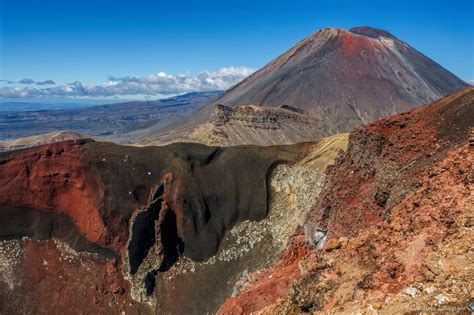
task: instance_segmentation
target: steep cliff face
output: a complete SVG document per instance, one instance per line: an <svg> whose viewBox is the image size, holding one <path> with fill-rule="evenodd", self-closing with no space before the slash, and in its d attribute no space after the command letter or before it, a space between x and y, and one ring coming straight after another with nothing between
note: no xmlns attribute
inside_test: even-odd
<svg viewBox="0 0 474 315"><path fill-rule="evenodd" d="M0 259L4 262L0 274L0 292L3 310L12 313L28 313L53 307L59 313L87 303L86 312L214 312L232 293L234 284L245 270L253 271L270 266L278 253L286 244L286 238L294 232L318 194L324 175L321 170L335 157L337 150L345 147L346 137L340 136L316 143L291 146L269 147L246 146L227 148L209 147L196 144L177 144L164 147L127 147L87 140L70 140L24 150L0 153ZM301 160L307 152L321 152L306 163L315 167L298 166L288 167L285 163ZM296 196L292 189L313 189L303 196ZM314 185L305 186L305 175L314 178ZM295 181L293 186L285 182L286 174ZM176 304L176 296L190 302ZM84 291L77 295L71 293L76 287ZM209 299L209 290L215 290L213 297ZM22 303L26 296L32 303Z"/></svg>
<svg viewBox="0 0 474 315"><path fill-rule="evenodd" d="M308 221L318 226L329 230L329 235L336 237L353 235L365 227L368 222L380 223L390 218L391 211L407 194L421 187L420 179L425 174L431 174L431 168L449 152L468 141L469 128L474 124L474 89L471 87L424 107L379 121L363 129L356 130L351 134L349 148L346 156L337 160L335 167L329 174L328 178L333 184L327 185ZM356 184L346 185L346 180ZM346 215L350 215L351 220L347 220Z"/></svg>
<svg viewBox="0 0 474 315"><path fill-rule="evenodd" d="M470 87L426 106L378 121L350 134L348 150L337 158L334 166L329 168L324 186L315 206L309 213L305 221L305 228L294 234L292 241L274 267L250 276L241 294L228 300L220 309L221 313L249 313L259 311L264 313L321 311L332 312L356 312L380 310L389 313L412 311L449 306L464 310L472 296L472 279L474 275L472 250L474 209L472 202L472 193L474 186L474 169L473 148L469 141L469 131L474 124L474 88ZM281 282L279 276L283 271L285 276ZM327 234L321 237L320 230Z"/></svg>
<svg viewBox="0 0 474 315"><path fill-rule="evenodd" d="M332 137L326 138L318 142L307 145L303 157L292 162L278 165L271 173L268 180L268 213L266 219L258 221L246 220L235 225L225 236L216 255L201 262L197 262L186 258L178 260L162 277L157 277L156 290L157 308L164 307L169 313L178 314L188 314L215 313L222 303L229 297L238 295L246 289L245 284L248 277L259 270L272 266L279 254L287 245L289 237L303 224L305 215L312 207L321 189L324 178L324 170L328 164L332 163L339 150L344 150L347 144L347 135L339 135ZM177 296L186 298L183 303L176 303Z"/></svg>
<svg viewBox="0 0 474 315"><path fill-rule="evenodd" d="M286 105L276 108L249 105L234 107L230 107L220 104L215 106L209 122L202 125L198 128L194 130L181 140L186 141L204 143L210 145L229 146L237 144L246 144L265 145L288 144L300 142L314 141L330 134L328 130L326 122L316 117L310 115L306 112L300 109Z"/></svg>
<svg viewBox="0 0 474 315"><path fill-rule="evenodd" d="M210 101L194 114L156 133L139 140L148 143L166 143L186 139L193 140L193 131L208 123L215 105L221 104L230 107L249 105L277 108L284 105L300 108L319 120L321 131L331 134L349 131L383 117L395 114L432 101L454 92L469 85L432 60L387 32L368 27L361 27L348 30L325 28L309 36L250 76L214 100ZM275 136L275 143L285 143L286 138L274 135L269 130L262 138ZM306 140L303 133L300 139L293 139L294 134L288 129L291 141L299 142ZM242 143L235 139L234 145ZM202 141L199 137L193 141Z"/></svg>

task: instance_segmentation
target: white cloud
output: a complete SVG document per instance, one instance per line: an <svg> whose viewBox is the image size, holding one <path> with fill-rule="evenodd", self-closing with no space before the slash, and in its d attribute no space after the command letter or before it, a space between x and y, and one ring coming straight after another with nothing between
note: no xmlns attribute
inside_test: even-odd
<svg viewBox="0 0 474 315"><path fill-rule="evenodd" d="M94 85L85 85L78 81L66 85L51 87L0 87L0 97L9 98L31 98L62 97L85 98L142 95L146 96L161 95L169 95L195 91L201 91L224 90L239 82L246 77L254 72L254 69L246 67L229 67L221 68L214 72L204 71L196 75L189 74L173 75L162 72L140 77L109 77L107 81L103 83Z"/></svg>

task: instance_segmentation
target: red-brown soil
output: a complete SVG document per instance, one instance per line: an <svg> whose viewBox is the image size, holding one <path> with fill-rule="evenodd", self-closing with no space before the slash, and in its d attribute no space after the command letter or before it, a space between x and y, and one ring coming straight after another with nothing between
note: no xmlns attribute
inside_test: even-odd
<svg viewBox="0 0 474 315"><path fill-rule="evenodd" d="M90 241L101 245L105 244L108 233L99 212L100 203L104 193L103 186L94 172L89 169L80 146L74 141L55 143L33 150L25 151L9 159L3 160L0 166L0 203L33 208L46 211L56 211L67 215L73 219L82 234Z"/></svg>
<svg viewBox="0 0 474 315"><path fill-rule="evenodd" d="M12 250L17 250L17 261L14 265L13 271L16 275L13 292L0 284L0 310L2 314L114 314L124 311L128 314L139 314L147 311L146 307L130 300L129 295L129 283L123 279L121 270L115 259L105 260L87 253L78 254L68 249L67 245L53 241L38 242L33 240L24 240L20 246Z"/></svg>
<svg viewBox="0 0 474 315"><path fill-rule="evenodd" d="M473 297L474 255L472 251L474 210L472 195L474 188L474 148L469 144L468 131L474 124L474 88L470 87L434 103L415 110L381 120L351 133L347 153L340 155L333 167L328 169L326 183L315 207L307 217L306 224L328 230L329 239L322 249L311 248L307 254L297 259L300 270L294 273L298 279L292 282L283 282L287 291L282 293L283 287L274 293L271 287L261 290L268 278L280 271L281 260L274 268L261 272L266 278L257 280L238 296L228 300L219 311L224 314L239 310L243 313L334 312L367 312L397 313L421 310L443 310L442 307L451 307L466 311L467 304ZM257 296L265 298L269 303L261 303ZM286 252L296 248L292 242Z"/></svg>
<svg viewBox="0 0 474 315"><path fill-rule="evenodd" d="M420 188L423 184L422 180L424 176L433 174L432 166L454 148L468 142L468 129L473 123L473 109L474 89L471 87L426 106L376 122L365 128L356 130L350 135L348 153L337 160L334 167L329 169L326 185L321 194L315 209L309 215L308 222L328 229L331 236L336 237L353 235L367 226L368 222L377 224L387 220L390 216L390 211L407 194Z"/></svg>
<svg viewBox="0 0 474 315"><path fill-rule="evenodd" d="M292 282L299 278L301 274L298 264L301 259L308 254L308 247L304 239L304 235L295 235L287 249L281 253L278 263L272 268L256 274L251 283L246 285L251 285L251 289L243 292L237 296L228 299L223 307L219 310L218 314L246 314L263 309L267 306L275 303L278 299L282 299L287 295L287 291Z"/></svg>

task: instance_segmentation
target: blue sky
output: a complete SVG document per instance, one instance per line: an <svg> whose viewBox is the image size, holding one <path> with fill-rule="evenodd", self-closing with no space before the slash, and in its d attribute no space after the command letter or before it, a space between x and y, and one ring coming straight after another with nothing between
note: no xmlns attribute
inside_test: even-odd
<svg viewBox="0 0 474 315"><path fill-rule="evenodd" d="M215 80L222 80L222 87L243 77L252 69L257 69L311 33L322 27L337 27L346 29L366 25L387 30L465 80L474 80L474 1L402 1L381 0L377 1L289 1L142 1L105 0L99 1L1 0L0 79L16 82L13 86L26 86L17 82L25 78L37 82L51 80L60 85L76 82L77 88L82 88L78 84L102 84L111 76L116 78L131 77L137 79L152 75L163 81L180 74L194 78L201 73ZM223 79L229 73L234 77Z"/></svg>

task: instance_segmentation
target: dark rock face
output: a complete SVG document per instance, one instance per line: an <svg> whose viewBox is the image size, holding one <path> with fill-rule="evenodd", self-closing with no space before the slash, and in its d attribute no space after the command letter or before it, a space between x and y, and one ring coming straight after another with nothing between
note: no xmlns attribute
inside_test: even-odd
<svg viewBox="0 0 474 315"><path fill-rule="evenodd" d="M60 239L65 241L72 247L79 251L85 251L98 254L103 257L108 258L121 258L113 250L100 246L89 241L83 236L69 216L63 214L52 212L47 212L30 208L25 208L6 205L2 205L0 213L0 239L4 240L15 239L26 237L38 240Z"/></svg>
<svg viewBox="0 0 474 315"><path fill-rule="evenodd" d="M204 124L189 135L189 141L198 142L202 142L213 145L226 146L238 144L275 145L273 144L292 144L296 142L309 142L329 134L326 122L317 117L310 115L302 109L287 105L283 105L278 108L247 105L232 107L218 104L214 106L209 122Z"/></svg>
<svg viewBox="0 0 474 315"><path fill-rule="evenodd" d="M351 28L349 31L355 34L366 36L374 38L383 37L387 37L391 38L396 39L393 35L388 32L370 27L366 26L362 26L364 27L359 27Z"/></svg>
<svg viewBox="0 0 474 315"><path fill-rule="evenodd" d="M470 146L473 147L474 147L474 127L471 127L469 131L469 138Z"/></svg>
<svg viewBox="0 0 474 315"><path fill-rule="evenodd" d="M218 127L234 122L240 122L249 127L263 129L281 129L283 124L306 124L308 128L311 128L310 124L316 122L316 120L306 114L301 110L284 104L280 109L270 108L265 108L254 106L241 106L232 108L221 104L215 106L214 110L211 117L211 123Z"/></svg>
<svg viewBox="0 0 474 315"><path fill-rule="evenodd" d="M161 204L163 200L163 185L160 185L156 192L153 195L152 202L145 209L141 210L137 213L132 221L128 244L127 245L127 254L129 259L130 273L133 274L137 272L140 265L147 255L150 249L156 242L156 237L155 224L159 217L160 216Z"/></svg>
<svg viewBox="0 0 474 315"><path fill-rule="evenodd" d="M216 254L224 235L234 225L245 220L261 220L267 216L267 178L275 164L296 158L301 152L298 147L271 147L263 148L248 146L225 148L209 147L197 144L177 144L164 147L128 147L85 140L74 140L55 143L41 147L0 154L0 240L16 239L27 236L33 239L47 241L57 239L64 241L75 250L95 253L104 259L115 258L128 276L139 280L147 297L154 294L154 279L159 273L167 271L181 255L196 261L202 261ZM134 289L115 285L111 292L122 292ZM83 279L92 285L100 285L101 279ZM128 291L121 299L127 301Z"/></svg>

